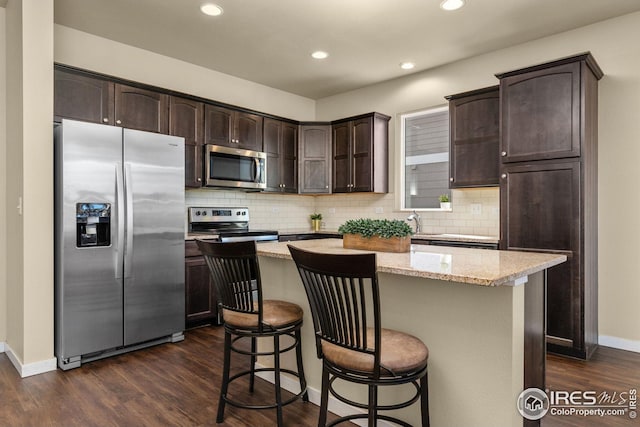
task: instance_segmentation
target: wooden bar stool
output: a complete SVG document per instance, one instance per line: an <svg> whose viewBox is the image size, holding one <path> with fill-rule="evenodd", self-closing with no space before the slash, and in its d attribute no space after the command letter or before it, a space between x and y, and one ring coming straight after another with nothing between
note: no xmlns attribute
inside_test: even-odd
<svg viewBox="0 0 640 427"><path fill-rule="evenodd" d="M380 301L375 254L322 254L307 251L288 245L301 277L311 309L316 339L317 355L323 362L320 418L317 426L325 427L326 423L329 392L339 400L350 405L367 410L365 414L348 415L332 422L329 427L352 419L367 418L369 427L375 427L377 420L388 420L403 426L411 427L409 423L377 412L403 408L421 400L421 426L429 426L427 363L429 351L422 341L411 335L381 327ZM416 391L412 398L400 403L385 405L378 405L378 387L397 385L412 383ZM336 379L368 385L368 403L353 401L337 393L333 385Z"/></svg>
<svg viewBox="0 0 640 427"><path fill-rule="evenodd" d="M300 329L303 321L303 310L297 305L289 302L276 300L263 300L259 266L255 241L222 243L197 240L197 245L203 254L212 276L223 317L225 333L223 376L216 423L223 423L225 404L247 409L276 409L278 427L283 425L282 407L295 401L300 398L304 401L308 401L302 358ZM275 380L275 404L249 405L229 398L227 394L229 385L234 380L249 375L249 390L253 393L255 372L273 372ZM280 383L280 375L283 371L298 378L301 391L290 399L283 401ZM231 351L251 356L251 367L230 377ZM298 372L280 367L280 354L295 349ZM261 352L256 349L256 338L269 337L273 338L273 351L265 351ZM255 369L256 356L273 356L274 367ZM234 344L244 338L250 339L250 350L238 348ZM288 336L293 340L293 344L281 349L279 339L283 336Z"/></svg>

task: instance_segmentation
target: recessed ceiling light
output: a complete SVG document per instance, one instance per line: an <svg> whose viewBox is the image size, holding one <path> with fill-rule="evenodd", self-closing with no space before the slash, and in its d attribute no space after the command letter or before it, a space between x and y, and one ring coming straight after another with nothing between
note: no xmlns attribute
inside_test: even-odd
<svg viewBox="0 0 640 427"><path fill-rule="evenodd" d="M401 68L405 70L409 70L414 68L415 66L415 64L411 62L402 62L400 65Z"/></svg>
<svg viewBox="0 0 640 427"><path fill-rule="evenodd" d="M444 0L440 5L440 7L444 10L451 11L456 10L464 6L465 4L465 0Z"/></svg>
<svg viewBox="0 0 640 427"><path fill-rule="evenodd" d="M329 55L327 52L323 51L316 51L311 54L311 56L315 59L324 59L328 57Z"/></svg>
<svg viewBox="0 0 640 427"><path fill-rule="evenodd" d="M203 13L210 16L218 16L222 14L223 13L223 9L219 6L215 4L210 3L206 3L206 4L201 5L200 9L202 13Z"/></svg>

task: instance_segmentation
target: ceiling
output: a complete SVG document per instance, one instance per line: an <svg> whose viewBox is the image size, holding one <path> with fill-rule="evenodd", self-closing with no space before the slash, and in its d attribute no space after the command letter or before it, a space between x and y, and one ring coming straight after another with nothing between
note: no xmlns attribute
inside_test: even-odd
<svg viewBox="0 0 640 427"><path fill-rule="evenodd" d="M224 8L224 14L218 17L204 16L198 8L206 0L55 0L55 22L59 24L306 97L317 99L435 67L458 60L514 45L640 10L640 0L470 0L461 10L446 12L439 8L440 0L210 0ZM310 52L323 49L331 55L325 60L311 59ZM400 70L399 63L413 61L417 67L410 71Z"/></svg>

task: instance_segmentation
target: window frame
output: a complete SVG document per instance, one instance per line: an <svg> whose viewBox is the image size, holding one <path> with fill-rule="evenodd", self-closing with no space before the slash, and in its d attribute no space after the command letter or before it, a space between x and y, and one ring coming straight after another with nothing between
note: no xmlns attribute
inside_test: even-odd
<svg viewBox="0 0 640 427"><path fill-rule="evenodd" d="M396 200L396 204L400 212L410 212L414 211L423 212L450 212L450 209L434 208L409 208L405 206L406 194L405 195L406 185L406 173L405 175L406 166L405 123L406 119L422 115L426 113L437 113L450 110L448 104L440 104L442 105L425 108L411 112L403 113L399 113L399 129L400 133L399 156L399 162L396 166L400 168L399 179L399 191ZM449 168L450 166L451 152L449 144L448 156ZM454 190L451 189L451 197Z"/></svg>

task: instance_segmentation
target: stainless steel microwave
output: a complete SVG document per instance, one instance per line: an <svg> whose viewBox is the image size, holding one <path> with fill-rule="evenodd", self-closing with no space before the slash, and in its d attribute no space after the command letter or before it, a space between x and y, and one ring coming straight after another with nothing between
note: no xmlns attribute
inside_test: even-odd
<svg viewBox="0 0 640 427"><path fill-rule="evenodd" d="M210 187L222 187L244 189L260 190L266 188L266 174L267 158L266 153L248 150L232 148L214 145L206 145L204 158L205 168L205 186Z"/></svg>

